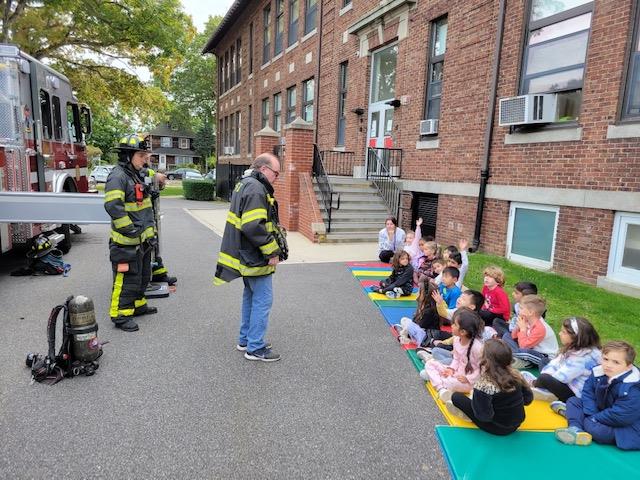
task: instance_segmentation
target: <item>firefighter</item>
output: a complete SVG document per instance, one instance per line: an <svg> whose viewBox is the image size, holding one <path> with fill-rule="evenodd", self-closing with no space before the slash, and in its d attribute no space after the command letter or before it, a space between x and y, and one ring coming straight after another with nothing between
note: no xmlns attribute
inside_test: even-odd
<svg viewBox="0 0 640 480"><path fill-rule="evenodd" d="M155 222L150 193L150 188L146 186L141 171L150 158L147 140L135 134L121 138L118 147L118 165L110 173L105 184L105 209L111 217L110 252L114 279L110 310L110 316L116 327L128 332L137 331L139 328L133 317L142 315L157 313L157 308L148 306L144 293L151 277L151 258L152 250L157 241Z"/></svg>

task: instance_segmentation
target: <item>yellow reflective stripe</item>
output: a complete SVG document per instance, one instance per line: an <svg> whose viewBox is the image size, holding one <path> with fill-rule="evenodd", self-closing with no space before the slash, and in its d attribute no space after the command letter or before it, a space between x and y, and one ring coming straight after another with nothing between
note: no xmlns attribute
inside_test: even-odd
<svg viewBox="0 0 640 480"><path fill-rule="evenodd" d="M270 265L259 267L249 267L241 264L239 260L225 253L220 252L218 260L220 264L237 271L243 276L260 276L269 274L275 272L275 267Z"/></svg>
<svg viewBox="0 0 640 480"><path fill-rule="evenodd" d="M235 228L240 229L241 227L241 221L233 212L229 211L227 217L227 222L234 226Z"/></svg>
<svg viewBox="0 0 640 480"><path fill-rule="evenodd" d="M105 203L115 200L120 200L124 201L125 197L125 192L121 190L112 190L105 193Z"/></svg>
<svg viewBox="0 0 640 480"><path fill-rule="evenodd" d="M140 237L128 237L117 232L111 229L111 234L110 236L111 240L118 244L123 245L140 245Z"/></svg>
<svg viewBox="0 0 640 480"><path fill-rule="evenodd" d="M146 298L142 298L144 299L134 301L134 307L137 308L147 305L147 301Z"/></svg>
<svg viewBox="0 0 640 480"><path fill-rule="evenodd" d="M150 198L148 197L143 199L141 206L140 204L139 206L137 202L126 202L125 205L125 211L140 211L152 207L152 203Z"/></svg>
<svg viewBox="0 0 640 480"><path fill-rule="evenodd" d="M122 309L118 310L118 316L133 316L135 312L134 309Z"/></svg>
<svg viewBox="0 0 640 480"><path fill-rule="evenodd" d="M225 253L221 252L220 252L218 260L219 263L239 272L240 270L240 264L239 260Z"/></svg>
<svg viewBox="0 0 640 480"><path fill-rule="evenodd" d="M124 273L118 272L115 277L110 308L110 317L113 318L118 317L119 310L118 309L120 295L122 290Z"/></svg>
<svg viewBox="0 0 640 480"><path fill-rule="evenodd" d="M265 245L263 245L259 247L261 251L264 255L269 255L276 251L279 248L277 243L274 238L272 241Z"/></svg>
<svg viewBox="0 0 640 480"><path fill-rule="evenodd" d="M153 275L159 275L164 273L168 273L168 270L164 267L160 267L162 268L158 268L152 271Z"/></svg>
<svg viewBox="0 0 640 480"><path fill-rule="evenodd" d="M269 221L265 224L266 228L267 231L271 233L275 232L275 229L273 223Z"/></svg>
<svg viewBox="0 0 640 480"><path fill-rule="evenodd" d="M275 198L269 194L267 194L267 200L270 205L274 205L275 203Z"/></svg>
<svg viewBox="0 0 640 480"><path fill-rule="evenodd" d="M243 225L250 222L261 219L267 219L267 213L266 209L259 208L242 213L241 224Z"/></svg>
<svg viewBox="0 0 640 480"><path fill-rule="evenodd" d="M213 285L216 286L222 285L229 282L227 282L217 277L214 277L213 281Z"/></svg>
<svg viewBox="0 0 640 480"><path fill-rule="evenodd" d="M119 229L127 226L132 224L133 223L130 218L129 216L124 216L113 220L113 224L115 228Z"/></svg>
<svg viewBox="0 0 640 480"><path fill-rule="evenodd" d="M155 227L153 226L149 226L151 227L148 227L142 232L141 237L142 241L144 241L154 237L156 233Z"/></svg>

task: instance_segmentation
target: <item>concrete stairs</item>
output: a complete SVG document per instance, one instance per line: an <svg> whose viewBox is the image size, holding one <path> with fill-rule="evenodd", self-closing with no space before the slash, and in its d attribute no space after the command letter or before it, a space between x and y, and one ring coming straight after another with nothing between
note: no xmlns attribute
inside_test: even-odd
<svg viewBox="0 0 640 480"><path fill-rule="evenodd" d="M370 181L351 177L329 176L335 193L340 193L340 207L337 211L337 195L334 195L331 228L331 232L327 234L322 243L346 243L377 242L377 234L384 226L385 220L389 214L387 208L382 199L378 194L376 189ZM328 225L328 216L323 204L318 187L314 181L314 188L325 225Z"/></svg>

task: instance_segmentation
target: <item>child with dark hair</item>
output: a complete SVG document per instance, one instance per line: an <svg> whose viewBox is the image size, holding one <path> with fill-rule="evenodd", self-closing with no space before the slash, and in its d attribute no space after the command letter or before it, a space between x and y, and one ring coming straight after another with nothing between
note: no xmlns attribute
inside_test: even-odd
<svg viewBox="0 0 640 480"><path fill-rule="evenodd" d="M421 282L417 302L418 306L412 319L404 316L394 327L398 333L397 339L401 343L408 343L413 340L418 346L423 345L427 340L429 343L435 339L442 340L451 337L451 333L440 330L440 317L437 311L436 303L433 297L433 293L437 291L437 286L431 282Z"/></svg>
<svg viewBox="0 0 640 480"><path fill-rule="evenodd" d="M622 341L614 341L606 343L602 350L602 365L595 367L584 385L581 398L571 396L566 405L566 411L557 408L558 413L565 413L569 427L556 430L555 435L557 439L566 444L589 445L593 439L596 443L615 445L622 450L640 450L640 371L633 364L635 357L635 350L629 343Z"/></svg>
<svg viewBox="0 0 640 480"><path fill-rule="evenodd" d="M482 373L474 385L472 398L457 392L452 395L451 401L446 403L447 409L453 414L470 420L481 429L489 433L497 435L507 435L516 431L525 419L524 406L530 404L533 400L532 392L526 382L519 373L511 367L512 357L511 349L503 341L496 339L490 339L485 342L480 367Z"/></svg>
<svg viewBox="0 0 640 480"><path fill-rule="evenodd" d="M390 263L391 259L397 250L403 247L406 235L403 229L398 226L398 220L394 217L387 217L385 221L385 227L379 231L378 238L378 255L381 262Z"/></svg>
<svg viewBox="0 0 640 480"><path fill-rule="evenodd" d="M414 282L417 284L426 280L430 280L436 277L432 268L432 263L436 258L440 257L437 243L433 241L424 241L420 242L421 254L416 259L414 263L415 270L414 277Z"/></svg>
<svg viewBox="0 0 640 480"><path fill-rule="evenodd" d="M501 318L508 321L510 317L510 305L508 297L503 288L505 281L505 276L503 270L496 266L489 266L483 271L484 279L484 284L482 289L482 293L485 298L485 304L480 312L480 314L487 326L492 326L494 318Z"/></svg>
<svg viewBox="0 0 640 480"><path fill-rule="evenodd" d="M439 291L448 308L455 308L458 299L461 293L461 289L456 283L459 277L459 272L457 268L453 267L446 267L442 272L442 282L439 286Z"/></svg>
<svg viewBox="0 0 640 480"><path fill-rule="evenodd" d="M440 285L442 282L442 273L444 269L447 265L447 262L442 258L436 258L432 263L432 270L435 275L438 275L431 281L436 285Z"/></svg>
<svg viewBox="0 0 640 480"><path fill-rule="evenodd" d="M513 315L508 323L503 317L495 317L492 325L498 334L499 339L503 337L504 333L512 331L515 327L517 322L517 318L519 315L520 305L519 303L523 296L530 295L537 295L537 286L530 282L522 281L515 284L512 296L514 301L513 306Z"/></svg>
<svg viewBox="0 0 640 480"><path fill-rule="evenodd" d="M372 287L372 291L385 294L391 298L398 298L396 297L411 295L413 288L413 268L410 263L410 256L405 250L399 250L393 255L392 262L393 269L391 275L385 280L379 282L379 287Z"/></svg>
<svg viewBox="0 0 640 480"><path fill-rule="evenodd" d="M535 399L551 402L557 400L565 402L572 396L581 397L583 387L593 368L601 363L600 341L598 333L593 326L587 319L579 317L571 317L564 320L559 335L562 346L559 355L554 358L541 370L541 375L536 379L530 372L523 372L523 376L532 385Z"/></svg>
<svg viewBox="0 0 640 480"><path fill-rule="evenodd" d="M453 317L452 332L455 337L453 347L453 360L450 365L444 365L432 359L426 362L425 369L420 372L420 376L425 380L429 380L443 402L450 400L453 391L467 393L471 391L474 383L480 374L479 365L482 349L481 333L483 326L483 322L477 313L467 308L458 308Z"/></svg>

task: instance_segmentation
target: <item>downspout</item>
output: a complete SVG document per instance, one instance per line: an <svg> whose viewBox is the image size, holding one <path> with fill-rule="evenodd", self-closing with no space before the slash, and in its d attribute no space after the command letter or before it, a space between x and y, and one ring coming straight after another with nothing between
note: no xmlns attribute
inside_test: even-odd
<svg viewBox="0 0 640 480"><path fill-rule="evenodd" d="M491 89L489 100L489 110L486 125L482 161L482 165L480 173L480 184L475 225L474 236L472 244L472 250L475 251L479 248L483 214L486 194L486 190L490 174L490 168L489 168L492 138L494 123L495 106L496 100L499 75L501 50L503 41L504 25L506 6L506 0L500 0L498 21L494 52L494 60L492 72Z"/></svg>
<svg viewBox="0 0 640 480"><path fill-rule="evenodd" d="M319 7L319 16L317 30L318 40L317 63L317 71L315 79L315 89L314 96L315 94L314 123L315 123L314 142L317 146L319 133L318 124L319 115L320 81L321 63L322 41L323 10L323 0L318 1Z"/></svg>

